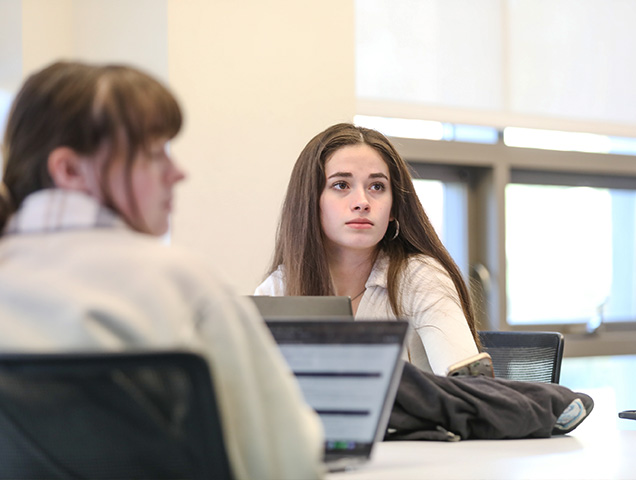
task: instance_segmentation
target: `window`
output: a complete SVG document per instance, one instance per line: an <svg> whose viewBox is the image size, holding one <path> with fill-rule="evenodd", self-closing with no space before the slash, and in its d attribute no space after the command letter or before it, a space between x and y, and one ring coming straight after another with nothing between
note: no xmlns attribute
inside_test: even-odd
<svg viewBox="0 0 636 480"><path fill-rule="evenodd" d="M583 146L569 144L568 149L520 148L505 145L501 134L497 143L438 140L407 138L398 131L392 130L396 136L390 138L400 153L412 166L417 192L437 232L473 288L473 294L480 304L480 328L485 329L539 329L560 330L567 334L585 334L608 329L613 332L636 330L636 156L582 152ZM619 353L614 348L627 352L631 348L624 343L596 351ZM578 354L585 354L585 342L578 342Z"/></svg>
<svg viewBox="0 0 636 480"><path fill-rule="evenodd" d="M416 192L425 211L442 242L467 279L469 274L468 246L466 239L468 234L467 201L467 189L466 172L462 169L444 167L437 165L414 164L410 164L414 174L413 182Z"/></svg>
<svg viewBox="0 0 636 480"><path fill-rule="evenodd" d="M625 87L636 78L636 60L625 53L635 36L636 3L622 2L612 10L601 0L584 0L576 11L558 2L491 0L484 2L430 0L357 0L356 5L356 82L357 112L367 125L389 135L401 155L416 171L418 193L446 247L465 273L471 276L474 297L480 300L479 322L482 329L559 330L566 334L567 356L633 353L636 342L636 141L634 130L635 90Z"/></svg>
<svg viewBox="0 0 636 480"><path fill-rule="evenodd" d="M457 141L476 143L494 144L498 142L499 133L496 128L476 125L455 124L444 122L364 115L355 115L354 124L380 131L386 135L406 138L436 140Z"/></svg>
<svg viewBox="0 0 636 480"><path fill-rule="evenodd" d="M446 240L447 236L444 229L445 225L444 220L444 191L445 187L443 182L437 180L415 179L413 181L417 195L443 244Z"/></svg>
<svg viewBox="0 0 636 480"><path fill-rule="evenodd" d="M574 174L543 174L521 171L512 173L512 182L525 180L529 183L511 183L506 186L505 195L506 212L507 316L509 324L540 323L586 323L591 331L602 322L636 321L636 307L633 294L636 283L636 264L634 251L636 247L636 179L597 176L590 178Z"/></svg>
<svg viewBox="0 0 636 480"><path fill-rule="evenodd" d="M517 147L546 149L550 150L571 151L606 153L632 155L636 154L636 138L620 137L579 132L571 132L513 127L503 128L503 142L508 146Z"/></svg>
<svg viewBox="0 0 636 480"><path fill-rule="evenodd" d="M0 90L0 146L3 139L6 125L6 121L8 116L12 99L11 95L7 92L1 89ZM0 149L0 166L1 168L3 164L2 153L2 149ZM0 173L3 169L0 168Z"/></svg>
<svg viewBox="0 0 636 480"><path fill-rule="evenodd" d="M506 239L508 322L512 324L543 322L591 321L598 315L602 315L612 287L612 199L609 190L584 187L569 187L511 184L506 187Z"/></svg>

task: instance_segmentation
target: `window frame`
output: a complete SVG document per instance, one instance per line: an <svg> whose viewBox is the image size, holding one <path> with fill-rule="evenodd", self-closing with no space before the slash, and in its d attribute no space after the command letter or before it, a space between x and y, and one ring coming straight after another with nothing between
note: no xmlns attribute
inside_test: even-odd
<svg viewBox="0 0 636 480"><path fill-rule="evenodd" d="M507 324L505 234L505 188L508 183L531 183L588 185L594 187L636 189L636 156L626 155L532 149L506 146L501 140L496 144L483 144L390 137L397 150L413 168L419 178L431 178L430 173L443 171L469 172L467 216L468 228L466 238L473 296L477 299L479 329L518 330L554 330L562 332L566 338L565 355L570 356L625 354L636 353L636 321L603 323L599 328L583 323L546 323L535 325L511 325Z"/></svg>

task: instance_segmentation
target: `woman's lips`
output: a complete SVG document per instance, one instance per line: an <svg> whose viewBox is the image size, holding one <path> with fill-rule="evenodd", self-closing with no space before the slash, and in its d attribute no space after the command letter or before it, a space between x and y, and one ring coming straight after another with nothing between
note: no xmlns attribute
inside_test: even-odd
<svg viewBox="0 0 636 480"><path fill-rule="evenodd" d="M368 229L372 227L373 227L373 223L369 220L365 219L356 219L348 222L346 222L346 225L352 228L357 229Z"/></svg>

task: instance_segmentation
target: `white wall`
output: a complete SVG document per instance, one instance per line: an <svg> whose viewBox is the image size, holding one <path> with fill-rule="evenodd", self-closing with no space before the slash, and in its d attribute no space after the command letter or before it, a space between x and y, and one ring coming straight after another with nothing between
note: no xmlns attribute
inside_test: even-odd
<svg viewBox="0 0 636 480"><path fill-rule="evenodd" d="M0 0L0 96L4 91L8 96L8 92L16 89L21 76L22 66L22 56L17 48L20 44L22 31L21 26L21 6L19 0Z"/></svg>
<svg viewBox="0 0 636 480"><path fill-rule="evenodd" d="M22 76L58 58L133 63L168 81L182 103L186 117L185 128L173 144L173 152L190 175L178 191L172 234L172 243L204 253L241 295L251 293L264 273L271 257L277 219L290 171L301 148L316 133L333 123L352 120L355 108L353 0L41 0L0 0L0 11L15 18L3 15L0 25L21 25L21 45L16 34L0 35L2 59L0 78L15 77L16 65L22 65Z"/></svg>
<svg viewBox="0 0 636 480"><path fill-rule="evenodd" d="M352 120L355 108L354 67L353 2L349 0L295 0L195 1L171 0L169 4L169 49L170 79L187 108L187 125L183 136L174 146L174 152L190 172L189 184L183 188L174 223L174 243L209 252L229 281L235 283L242 293L251 293L260 280L271 257L278 213L292 166L301 149L311 137L332 123Z"/></svg>

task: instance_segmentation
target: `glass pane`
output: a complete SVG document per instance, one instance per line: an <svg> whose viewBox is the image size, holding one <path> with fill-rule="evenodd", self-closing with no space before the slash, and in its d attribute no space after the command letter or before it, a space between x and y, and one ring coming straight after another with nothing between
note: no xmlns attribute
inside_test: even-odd
<svg viewBox="0 0 636 480"><path fill-rule="evenodd" d="M443 136L445 140L453 140L463 142L490 144L494 144L498 143L499 137L499 133L497 128L491 127L473 125L455 124L450 124L446 123L445 126L449 126L452 134Z"/></svg>
<svg viewBox="0 0 636 480"><path fill-rule="evenodd" d="M442 242L445 243L444 232L444 186L441 181L424 179L413 179L415 190L424 209Z"/></svg>
<svg viewBox="0 0 636 480"><path fill-rule="evenodd" d="M634 259L635 236L634 232L636 195L635 191L581 187L509 184L506 189L506 241L508 320L510 324L554 322L575 322L622 321L636 319L636 312L633 296L636 267Z"/></svg>
<svg viewBox="0 0 636 480"><path fill-rule="evenodd" d="M636 155L636 138L609 136L610 144L610 153L622 154L631 155Z"/></svg>
<svg viewBox="0 0 636 480"><path fill-rule="evenodd" d="M421 139L454 141L489 144L494 144L498 143L499 131L493 127L473 125L447 123L417 119L412 119L363 115L354 115L354 121L356 125L377 130L388 136Z"/></svg>
<svg viewBox="0 0 636 480"><path fill-rule="evenodd" d="M468 278L468 251L466 186L459 182L444 182L439 180L423 179L413 179L414 185L418 196L431 222L442 242L466 278Z"/></svg>
<svg viewBox="0 0 636 480"><path fill-rule="evenodd" d="M505 145L515 147L547 149L551 150L608 153L630 155L636 155L636 138L611 136L579 132L570 132L529 128L507 127L503 131L503 141Z"/></svg>
<svg viewBox="0 0 636 480"><path fill-rule="evenodd" d="M6 91L0 88L0 147L3 141L6 122L9 112L12 100L12 96ZM1 179L3 169L1 168L3 163L2 152L2 148L0 148L0 177Z"/></svg>
<svg viewBox="0 0 636 480"><path fill-rule="evenodd" d="M636 422L619 418L617 412L634 408L634 400L636 396L636 382L625 380L631 379L636 368L636 355L572 357L563 358L559 383L575 391L587 393L595 400L594 414L586 422L586 428L598 430L599 435L603 434L609 426L614 426L620 430L636 430Z"/></svg>
<svg viewBox="0 0 636 480"><path fill-rule="evenodd" d="M436 140L440 140L444 138L444 126L441 122L421 120L361 115L356 115L353 120L356 125L377 130L388 136L422 139Z"/></svg>
<svg viewBox="0 0 636 480"><path fill-rule="evenodd" d="M566 132L562 131L524 128L514 127L506 127L503 132L504 145L515 147L532 148L565 151L574 151L604 153L609 153L612 147L609 137L602 135L579 132Z"/></svg>

